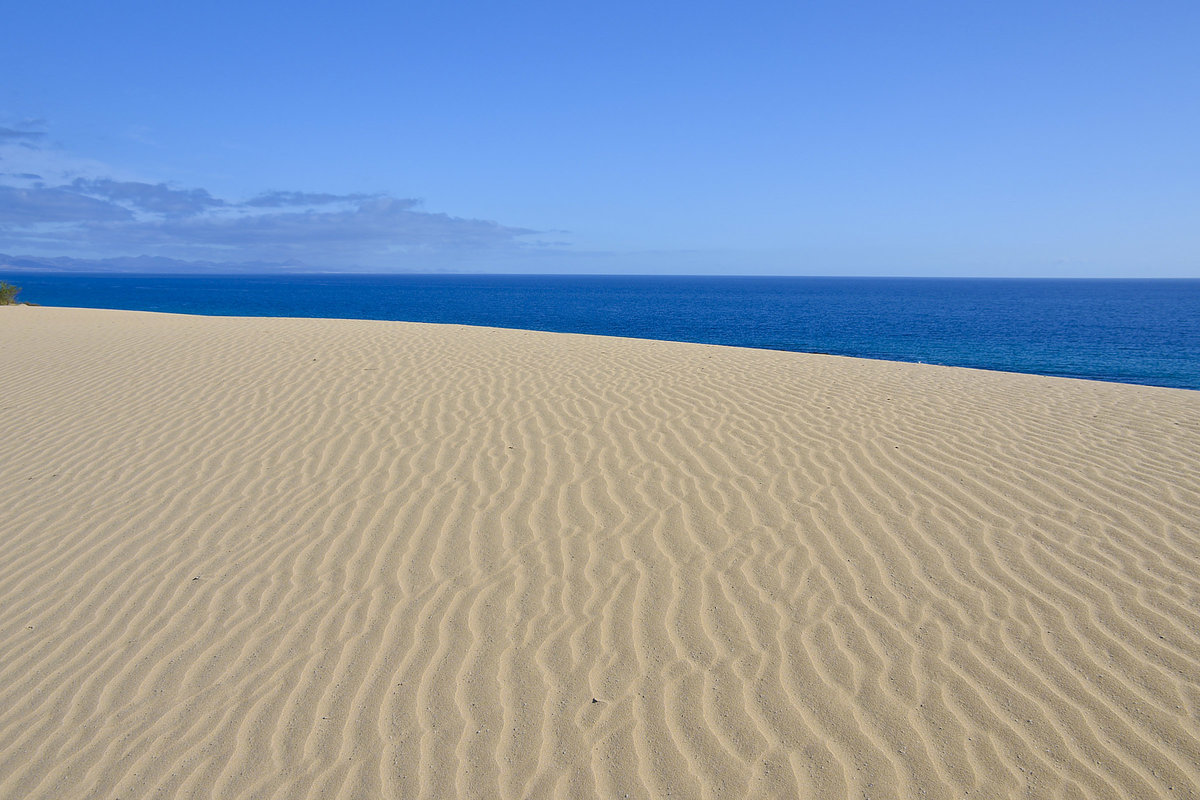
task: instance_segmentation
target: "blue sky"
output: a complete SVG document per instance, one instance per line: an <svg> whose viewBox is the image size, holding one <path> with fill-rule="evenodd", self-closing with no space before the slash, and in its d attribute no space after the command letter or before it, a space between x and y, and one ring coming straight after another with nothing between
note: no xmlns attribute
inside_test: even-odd
<svg viewBox="0 0 1200 800"><path fill-rule="evenodd" d="M89 258L147 255L218 262L297 261L317 268L398 271L1200 277L1200 2L1015 2L693 3L224 3L39 2L7 5L0 71L0 253Z"/></svg>

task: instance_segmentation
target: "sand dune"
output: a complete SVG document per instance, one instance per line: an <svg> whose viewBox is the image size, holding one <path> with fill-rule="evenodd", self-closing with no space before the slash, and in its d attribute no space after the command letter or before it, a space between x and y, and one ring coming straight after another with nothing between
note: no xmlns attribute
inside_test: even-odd
<svg viewBox="0 0 1200 800"><path fill-rule="evenodd" d="M1181 798L1200 796L1200 393L788 353L517 331L366 321L208 318L123 312L20 307L0 309L0 609L0 798L440 798L444 797Z"/></svg>

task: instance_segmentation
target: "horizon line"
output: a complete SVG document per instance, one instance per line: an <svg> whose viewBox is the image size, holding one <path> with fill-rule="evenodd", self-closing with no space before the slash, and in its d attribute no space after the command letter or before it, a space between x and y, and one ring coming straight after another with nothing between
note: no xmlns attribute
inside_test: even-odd
<svg viewBox="0 0 1200 800"><path fill-rule="evenodd" d="M1110 281L1200 281L1200 276L1129 276L979 275L952 274L944 275L898 274L801 274L779 273L706 273L544 272L406 272L339 270L285 270L259 271L242 270L218 271L56 270L0 265L0 271L11 274L57 276L95 276L230 277L425 277L468 278L491 277L568 278L726 278L829 279L981 280Z"/></svg>

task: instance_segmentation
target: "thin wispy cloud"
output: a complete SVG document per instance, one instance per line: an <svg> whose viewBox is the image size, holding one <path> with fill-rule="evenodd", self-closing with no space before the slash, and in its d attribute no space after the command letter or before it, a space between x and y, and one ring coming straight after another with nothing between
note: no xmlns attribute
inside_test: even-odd
<svg viewBox="0 0 1200 800"><path fill-rule="evenodd" d="M134 216L131 211L117 204L75 192L69 187L50 187L22 188L0 185L0 235L12 233L19 239L22 230L35 230L51 224L72 223L103 223L132 220Z"/></svg>
<svg viewBox="0 0 1200 800"><path fill-rule="evenodd" d="M30 146L46 138L47 132L41 129L44 125L42 120L25 120L14 124L0 124L0 144L10 143L16 143Z"/></svg>
<svg viewBox="0 0 1200 800"><path fill-rule="evenodd" d="M250 207L269 208L323 205L339 202L364 200L383 196L381 195L361 194L339 195L324 193L314 193L291 191L273 191L260 194L244 202L243 205Z"/></svg>
<svg viewBox="0 0 1200 800"><path fill-rule="evenodd" d="M0 127L0 141L8 141L29 142L36 141L46 136L45 132L31 131L25 131L4 127Z"/></svg>
<svg viewBox="0 0 1200 800"><path fill-rule="evenodd" d="M75 159L40 142L44 132L11 125L0 130L15 134L0 140L0 252L45 251L51 246L59 250L51 255L85 254L97 257L139 255L232 262L297 260L334 268L365 266L376 268L414 266L412 256L452 257L456 254L509 251L526 247L522 239L537 231L486 220L465 218L423 210L419 200L376 193L341 194L271 189L246 198L220 197L206 189L115 177L97 163Z"/></svg>
<svg viewBox="0 0 1200 800"><path fill-rule="evenodd" d="M227 205L225 201L215 198L204 189L174 189L163 183L156 184L128 181L116 181L109 179L95 179L87 180L80 178L72 182L70 188L84 196L99 198L143 212L171 217L183 217L196 215L211 209Z"/></svg>

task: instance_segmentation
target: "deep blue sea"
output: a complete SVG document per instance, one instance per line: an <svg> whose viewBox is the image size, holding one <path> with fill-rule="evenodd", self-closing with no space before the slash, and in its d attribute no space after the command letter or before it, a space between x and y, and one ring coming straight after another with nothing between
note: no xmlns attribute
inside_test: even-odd
<svg viewBox="0 0 1200 800"><path fill-rule="evenodd" d="M686 341L939 364L1200 390L1200 280L1072 280L750 277L504 276L424 275L258 276L68 275L8 274L7 279L25 289L19 299L44 305L113 308L213 315L329 317L437 322Z"/></svg>

